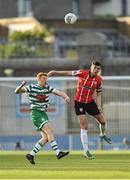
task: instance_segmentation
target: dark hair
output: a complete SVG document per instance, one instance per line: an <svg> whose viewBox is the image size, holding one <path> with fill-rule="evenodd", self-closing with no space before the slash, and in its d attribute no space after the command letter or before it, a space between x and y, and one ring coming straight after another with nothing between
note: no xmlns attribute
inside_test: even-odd
<svg viewBox="0 0 130 180"><path fill-rule="evenodd" d="M100 62L96 61L93 61L91 65L100 66L101 67L102 66Z"/></svg>

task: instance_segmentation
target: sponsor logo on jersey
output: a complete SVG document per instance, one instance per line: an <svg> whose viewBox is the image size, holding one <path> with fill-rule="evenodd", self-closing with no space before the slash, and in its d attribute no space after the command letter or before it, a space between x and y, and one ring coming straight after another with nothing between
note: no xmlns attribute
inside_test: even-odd
<svg viewBox="0 0 130 180"><path fill-rule="evenodd" d="M94 90L94 88L84 85L83 84L83 88L89 90Z"/></svg>
<svg viewBox="0 0 130 180"><path fill-rule="evenodd" d="M44 101L46 99L46 95L37 95L36 98L40 101Z"/></svg>

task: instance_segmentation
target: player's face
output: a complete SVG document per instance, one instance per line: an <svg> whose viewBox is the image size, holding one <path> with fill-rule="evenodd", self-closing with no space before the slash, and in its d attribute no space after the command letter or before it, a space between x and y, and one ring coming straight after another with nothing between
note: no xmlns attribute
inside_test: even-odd
<svg viewBox="0 0 130 180"><path fill-rule="evenodd" d="M101 67L100 66L92 65L91 68L91 75L94 76L98 75L101 70Z"/></svg>
<svg viewBox="0 0 130 180"><path fill-rule="evenodd" d="M45 75L42 76L38 78L38 83L42 86L44 86L46 84L47 80L47 76L43 76Z"/></svg>

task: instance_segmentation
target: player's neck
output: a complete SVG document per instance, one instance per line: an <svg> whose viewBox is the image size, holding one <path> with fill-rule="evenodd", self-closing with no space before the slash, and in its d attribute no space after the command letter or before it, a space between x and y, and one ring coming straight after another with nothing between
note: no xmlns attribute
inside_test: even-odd
<svg viewBox="0 0 130 180"><path fill-rule="evenodd" d="M47 84L46 83L42 84L44 83L38 83L38 86L43 87Z"/></svg>
<svg viewBox="0 0 130 180"><path fill-rule="evenodd" d="M92 74L90 70L89 72L89 76L90 78L94 78L95 76L94 74L93 76L93 72Z"/></svg>

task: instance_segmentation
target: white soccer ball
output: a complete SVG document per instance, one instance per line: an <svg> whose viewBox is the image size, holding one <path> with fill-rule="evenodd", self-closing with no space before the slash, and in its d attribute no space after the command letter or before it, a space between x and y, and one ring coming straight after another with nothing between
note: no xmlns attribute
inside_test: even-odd
<svg viewBox="0 0 130 180"><path fill-rule="evenodd" d="M76 22L77 18L77 16L73 13L69 13L65 15L64 20L66 24L74 24Z"/></svg>

